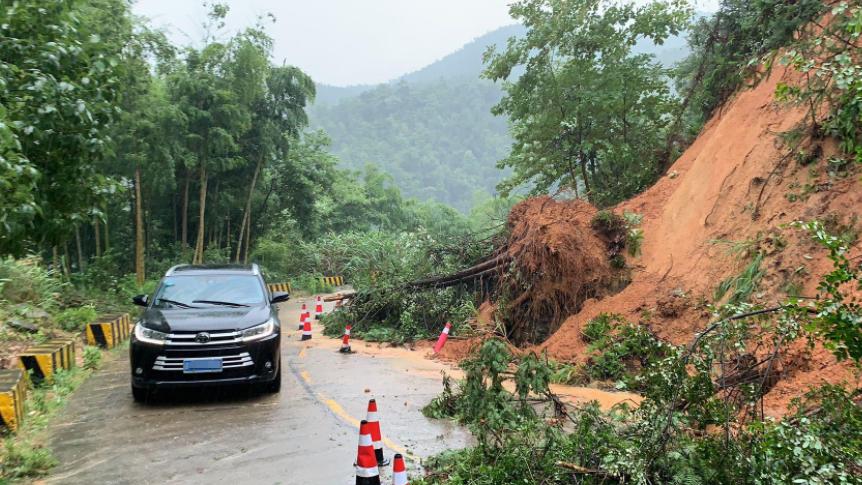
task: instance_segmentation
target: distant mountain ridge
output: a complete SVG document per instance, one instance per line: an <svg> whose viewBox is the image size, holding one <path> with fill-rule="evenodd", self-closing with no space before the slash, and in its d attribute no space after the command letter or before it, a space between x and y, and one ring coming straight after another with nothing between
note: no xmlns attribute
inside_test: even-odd
<svg viewBox="0 0 862 485"><path fill-rule="evenodd" d="M423 68L383 84L340 87L318 84L317 102L308 110L312 128L322 128L331 135L333 152L347 168L360 169L371 162L392 176L405 195L422 200L436 200L466 212L470 209L478 193L493 194L495 186L506 175L495 166L508 153L511 143L506 120L491 114L490 109L504 96L500 86L480 78L483 67L482 56L491 44L502 49L510 37L523 35L527 30L519 23L497 29L474 40L458 50ZM678 36L669 38L661 47L644 41L635 46L634 51L654 54L659 62L668 67L685 57L688 51L685 40Z"/></svg>
<svg viewBox="0 0 862 485"><path fill-rule="evenodd" d="M509 37L520 36L527 31L521 24L513 24L496 29L475 39L456 51L418 70L403 75L384 84L395 84L402 81L413 82L421 82L436 81L442 78L467 77L478 80L483 68L482 57L488 46L493 45L504 46ZM336 103L344 98L352 97L372 89L379 85L364 84L347 86L335 86L317 83L317 104Z"/></svg>

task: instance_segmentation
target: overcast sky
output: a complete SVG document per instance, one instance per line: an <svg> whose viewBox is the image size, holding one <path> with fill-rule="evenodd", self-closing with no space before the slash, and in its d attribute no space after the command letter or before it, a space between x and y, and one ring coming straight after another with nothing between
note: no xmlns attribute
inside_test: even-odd
<svg viewBox="0 0 862 485"><path fill-rule="evenodd" d="M232 11L227 20L227 31L232 32L254 23L258 17L267 13L275 14L276 24L267 23L267 29L275 41L274 60L299 66L319 82L336 85L346 85L384 82L425 66L454 51L475 38L504 25L515 23L508 15L508 0L226 0ZM184 45L198 43L202 36L202 25L207 9L202 6L202 0L137 0L134 11L151 19L153 26L164 28L174 42ZM701 0L701 8L712 9L717 0Z"/></svg>

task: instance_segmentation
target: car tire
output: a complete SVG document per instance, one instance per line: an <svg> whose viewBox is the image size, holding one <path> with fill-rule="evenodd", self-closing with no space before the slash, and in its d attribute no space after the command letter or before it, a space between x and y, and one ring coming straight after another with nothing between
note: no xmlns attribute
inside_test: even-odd
<svg viewBox="0 0 862 485"><path fill-rule="evenodd" d="M150 392L147 388L136 387L132 386L132 393L134 401L138 403L145 403L148 401Z"/></svg>
<svg viewBox="0 0 862 485"><path fill-rule="evenodd" d="M276 376L271 382L267 383L265 388L266 392L274 394L280 392L281 388L281 368L277 372Z"/></svg>

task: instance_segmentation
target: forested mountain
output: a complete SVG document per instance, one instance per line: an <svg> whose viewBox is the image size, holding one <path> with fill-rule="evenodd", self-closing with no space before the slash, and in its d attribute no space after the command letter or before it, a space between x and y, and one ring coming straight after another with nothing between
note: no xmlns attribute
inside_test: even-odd
<svg viewBox="0 0 862 485"><path fill-rule="evenodd" d="M449 204L463 211L469 210L478 193L493 194L496 185L507 175L496 167L497 162L507 155L511 144L505 118L492 115L490 110L502 97L501 86L479 78L483 69L482 57L489 45L504 48L509 37L525 35L526 29L520 23L500 28L478 38L436 62L391 82L376 86L360 85L341 87L318 85L317 102L309 111L312 126L324 129L331 135L333 151L348 168L360 169L371 162L392 176L406 196ZM648 41L640 41L633 51L653 53L663 66L671 66L688 53L685 41L681 36L672 36L659 47Z"/></svg>
<svg viewBox="0 0 862 485"><path fill-rule="evenodd" d="M378 165L391 176L407 196L447 203L463 211L471 207L477 193L491 194L503 175L496 167L496 161L506 156L510 143L505 119L493 116L490 109L502 96L499 86L481 79L482 55L489 45L503 45L509 37L523 34L524 28L517 24L500 28L469 43L457 51L422 69L405 75L395 81L374 86L337 87L318 85L318 101L309 109L312 126L323 128L331 135L333 151L347 167L359 169L370 163Z"/></svg>
<svg viewBox="0 0 862 485"><path fill-rule="evenodd" d="M317 106L313 111L313 121L327 131L333 139L333 152L348 166L359 169L367 163L375 163L392 176L406 195L425 200L429 199L447 203L461 210L470 209L476 190L491 194L501 175L494 163L506 155L510 143L505 119L493 116L489 110L501 98L499 88L490 82L477 79L462 78L424 83L400 82L392 85L384 84L353 98L348 98L333 106Z"/></svg>

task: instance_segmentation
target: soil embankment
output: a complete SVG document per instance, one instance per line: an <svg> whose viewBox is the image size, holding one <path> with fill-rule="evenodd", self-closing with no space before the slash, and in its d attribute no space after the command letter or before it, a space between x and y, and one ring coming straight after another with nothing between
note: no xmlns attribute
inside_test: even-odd
<svg viewBox="0 0 862 485"><path fill-rule="evenodd" d="M617 294L588 301L539 347L557 360L582 362L586 355L580 327L602 312L615 312L648 325L659 336L679 345L690 341L696 331L704 327L710 316L704 309L719 282L738 273L748 261L739 253L762 253L765 276L752 300L768 304L781 300L791 287L803 295L815 295L818 278L832 268L824 253L801 231L786 227L792 221L817 219L844 229L853 226L862 213L862 194L858 174L840 176L827 170L828 160L836 149L827 140L811 140L793 155L780 134L792 132L805 115L803 110L779 104L773 96L778 82L792 82L787 72L779 68L755 88L741 91L707 124L699 137L652 188L615 208L615 212L632 211L643 215L642 227L644 235L641 256L627 260L633 270L631 284ZM810 353L800 346L783 353L781 365L781 380L766 397L767 413L781 414L790 400L812 385L824 382L836 383L858 379L848 365L838 364L829 352L819 348ZM800 152L820 155L802 162L796 154ZM862 252L857 241L850 254L857 258Z"/></svg>

